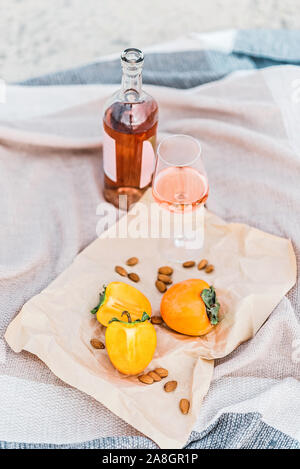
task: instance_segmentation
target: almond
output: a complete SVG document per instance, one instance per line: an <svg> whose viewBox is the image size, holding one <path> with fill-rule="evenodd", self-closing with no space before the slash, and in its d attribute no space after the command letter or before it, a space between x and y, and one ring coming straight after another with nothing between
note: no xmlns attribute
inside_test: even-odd
<svg viewBox="0 0 300 469"><path fill-rule="evenodd" d="M147 374L143 374L143 375L138 376L139 381L145 384L153 384L154 381L152 377Z"/></svg>
<svg viewBox="0 0 300 469"><path fill-rule="evenodd" d="M164 378L168 376L168 370L163 368L156 368L154 371L162 378Z"/></svg>
<svg viewBox="0 0 300 469"><path fill-rule="evenodd" d="M205 268L205 272L208 273L210 273L214 271L214 266L210 264Z"/></svg>
<svg viewBox="0 0 300 469"><path fill-rule="evenodd" d="M159 316L152 316L151 319L151 323L157 325L159 325L163 323L163 321L161 317Z"/></svg>
<svg viewBox="0 0 300 469"><path fill-rule="evenodd" d="M195 266L195 262L193 261L187 261L185 262L181 265L185 268L190 268Z"/></svg>
<svg viewBox="0 0 300 469"><path fill-rule="evenodd" d="M174 274L173 273L173 269L171 267L167 266L163 266L159 268L158 271L159 274L170 275Z"/></svg>
<svg viewBox="0 0 300 469"><path fill-rule="evenodd" d="M161 281L166 284L171 284L172 282L172 278L171 280L170 276L163 274L158 274L157 280Z"/></svg>
<svg viewBox="0 0 300 469"><path fill-rule="evenodd" d="M167 288L165 284L166 283L161 282L163 281L157 280L155 283L156 288L162 293L164 293L165 292Z"/></svg>
<svg viewBox="0 0 300 469"><path fill-rule="evenodd" d="M190 403L188 399L181 399L179 405L181 411L184 415L188 414L190 407Z"/></svg>
<svg viewBox="0 0 300 469"><path fill-rule="evenodd" d="M94 338L90 340L90 344L96 349L105 349L105 345L99 340L95 338Z"/></svg>
<svg viewBox="0 0 300 469"><path fill-rule="evenodd" d="M206 259L202 259L198 264L198 270L202 270L203 269L208 265L208 261Z"/></svg>
<svg viewBox="0 0 300 469"><path fill-rule="evenodd" d="M154 382L158 382L161 381L161 378L159 374L158 375L155 371L151 371L148 373L148 377L149 376L152 378Z"/></svg>
<svg viewBox="0 0 300 469"><path fill-rule="evenodd" d="M115 266L115 272L122 276L127 277L127 272L123 267L119 266Z"/></svg>
<svg viewBox="0 0 300 469"><path fill-rule="evenodd" d="M135 282L139 282L140 280L140 278L138 274L134 273L129 273L128 276L129 279Z"/></svg>
<svg viewBox="0 0 300 469"><path fill-rule="evenodd" d="M170 392L174 391L177 387L177 381L168 381L164 386L165 393L166 392Z"/></svg>
<svg viewBox="0 0 300 469"><path fill-rule="evenodd" d="M128 259L127 259L126 263L128 266L132 266L136 265L139 261L140 260L136 257L132 257Z"/></svg>

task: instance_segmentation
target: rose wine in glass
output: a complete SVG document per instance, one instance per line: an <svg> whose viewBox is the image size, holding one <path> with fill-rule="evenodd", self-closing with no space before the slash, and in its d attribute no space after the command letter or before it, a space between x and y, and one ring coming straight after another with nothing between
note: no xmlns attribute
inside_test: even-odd
<svg viewBox="0 0 300 469"><path fill-rule="evenodd" d="M157 176L155 182L155 190L153 190L153 196L158 203L164 206L168 206L169 210L178 212L186 210L188 208L192 210L196 209L200 204L204 204L208 196L208 182L206 176L192 167L172 167L163 169Z"/></svg>
<svg viewBox="0 0 300 469"><path fill-rule="evenodd" d="M157 153L157 161L155 170L152 190L155 201L164 208L169 210L173 215L173 227L181 225L183 233L174 234L174 239L161 241L161 249L171 260L180 261L189 259L189 256L195 255L195 249L201 249L203 242L203 210L201 211L202 217L195 218L196 222L195 231L186 223L186 214L202 209L208 197L209 187L206 172L201 157L201 147L199 142L192 137L185 135L174 135L164 139L159 145Z"/></svg>

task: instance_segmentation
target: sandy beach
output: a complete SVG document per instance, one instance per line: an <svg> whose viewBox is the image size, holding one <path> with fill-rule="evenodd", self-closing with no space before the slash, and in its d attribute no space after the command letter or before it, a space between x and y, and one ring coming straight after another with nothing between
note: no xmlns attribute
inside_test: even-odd
<svg viewBox="0 0 300 469"><path fill-rule="evenodd" d="M83 64L96 59L101 56L120 51L129 46L143 47L162 42L193 32L200 32L231 28L300 28L300 0L279 0L212 0L208 1L186 0L167 0L163 2L159 0L50 0L1 0L0 13L0 78L10 81L16 81L50 72Z"/></svg>

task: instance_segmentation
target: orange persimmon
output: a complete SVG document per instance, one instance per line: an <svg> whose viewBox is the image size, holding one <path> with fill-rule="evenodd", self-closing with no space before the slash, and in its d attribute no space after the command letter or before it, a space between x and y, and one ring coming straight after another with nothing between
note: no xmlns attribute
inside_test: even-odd
<svg viewBox="0 0 300 469"><path fill-rule="evenodd" d="M143 371L148 365L152 359L155 351L157 341L155 328L149 320L150 318L148 314L144 312L140 319L132 320L129 311L124 311L121 316L127 315L127 322L116 318L112 318L109 323L105 333L106 348L110 359L114 367L123 374L131 375L135 375Z"/></svg>
<svg viewBox="0 0 300 469"><path fill-rule="evenodd" d="M91 312L92 314L96 314L99 322L106 327L108 326L110 320L114 317L120 320L122 319L122 312L125 310L129 310L133 321L140 319L144 311L151 317L151 305L146 296L135 287L124 282L115 281L117 282L112 282L107 285L100 294L100 299L99 303Z"/></svg>
<svg viewBox="0 0 300 469"><path fill-rule="evenodd" d="M201 296L202 291L205 289L211 289L207 282L199 279L190 279L178 283L169 288L162 298L160 309L162 317L166 324L172 329L185 335L198 336L203 335L212 330L214 326L211 323L208 317L205 304Z"/></svg>

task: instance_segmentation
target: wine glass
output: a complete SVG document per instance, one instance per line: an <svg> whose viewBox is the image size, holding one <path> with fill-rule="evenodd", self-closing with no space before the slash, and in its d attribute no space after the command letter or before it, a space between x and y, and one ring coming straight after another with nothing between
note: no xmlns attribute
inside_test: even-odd
<svg viewBox="0 0 300 469"><path fill-rule="evenodd" d="M206 173L201 156L201 146L198 140L190 136L177 134L165 138L159 145L157 151L157 158L152 187L153 197L158 204L171 212L171 223L173 231L172 237L168 239L161 239L159 250L171 260L180 262L193 259L203 246L204 234L204 212L203 208L208 196L209 187Z"/></svg>

